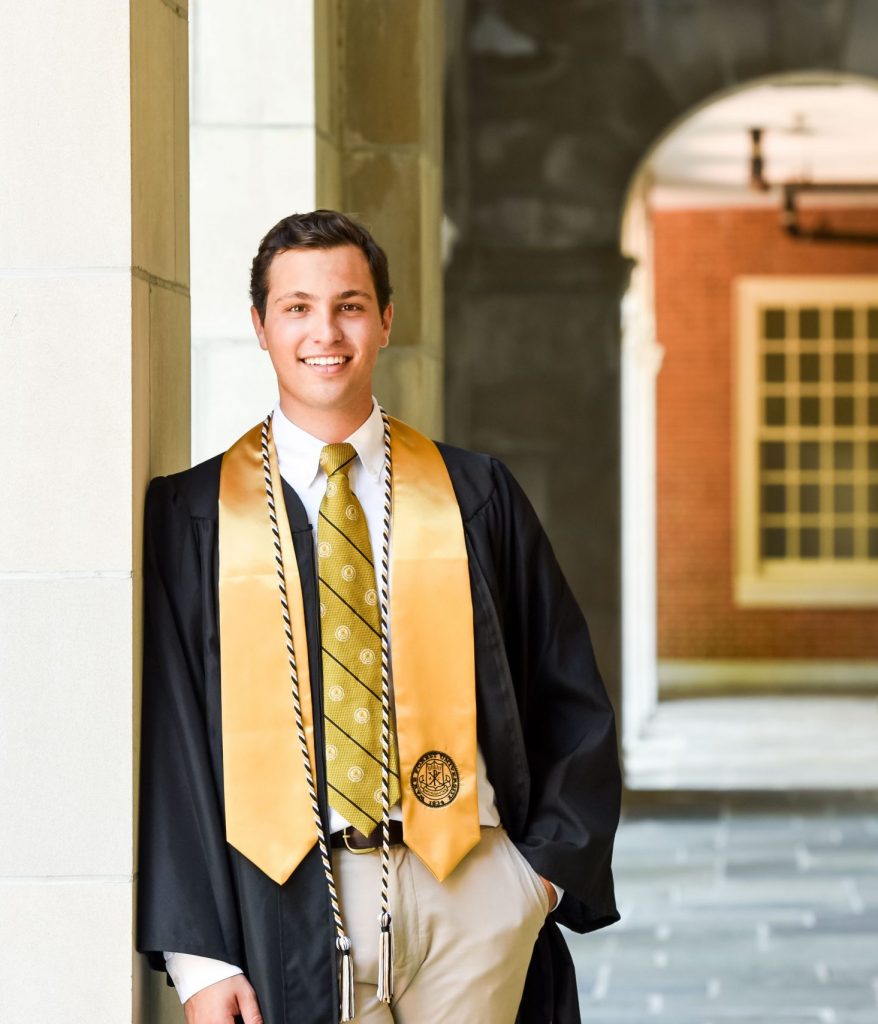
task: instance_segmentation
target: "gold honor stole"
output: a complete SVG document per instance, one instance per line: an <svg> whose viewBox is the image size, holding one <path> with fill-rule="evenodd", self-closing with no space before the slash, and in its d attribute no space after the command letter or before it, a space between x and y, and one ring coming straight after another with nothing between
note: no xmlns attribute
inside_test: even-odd
<svg viewBox="0 0 878 1024"><path fill-rule="evenodd" d="M476 770L476 717L473 618L467 553L459 507L443 458L433 441L391 416L392 514L390 618L392 625L392 664L405 842L441 882L480 840ZM259 423L235 442L223 456L219 492L219 600L223 768L227 841L278 883L283 884L318 839L296 725L273 536L266 497ZM303 720L313 775L316 761L306 628L301 583L285 507L275 445L270 434L270 461Z"/></svg>

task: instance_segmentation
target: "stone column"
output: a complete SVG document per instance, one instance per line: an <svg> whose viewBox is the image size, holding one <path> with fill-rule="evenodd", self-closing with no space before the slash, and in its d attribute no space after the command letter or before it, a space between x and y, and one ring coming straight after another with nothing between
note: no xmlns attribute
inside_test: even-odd
<svg viewBox="0 0 878 1024"><path fill-rule="evenodd" d="M443 8L441 0L266 0L244 14L236 0L191 0L192 41L193 462L215 455L265 414L277 395L269 357L259 349L249 319L249 267L261 236L282 216L323 206L339 208L364 220L388 250L397 311L389 350L381 353L376 384L379 398L390 410L436 436L442 433L441 143Z"/></svg>
<svg viewBox="0 0 878 1024"><path fill-rule="evenodd" d="M149 476L187 465L189 444L187 49L187 0L93 0L84 4L44 0L14 7L0 34L0 171L6 199L0 206L0 427L4 441L0 461L0 822L0 1019L87 1024L143 1020L144 999L132 952L140 643L140 560L143 493Z"/></svg>
<svg viewBox="0 0 878 1024"><path fill-rule="evenodd" d="M626 748L636 741L658 702L658 684L656 640L656 382L665 350L656 338L654 280L653 231L649 199L653 181L648 166L643 164L632 181L622 223L621 238L623 254L633 262L628 288L622 301L620 370L621 376L621 519L622 705L623 741Z"/></svg>
<svg viewBox="0 0 878 1024"><path fill-rule="evenodd" d="M281 217L315 208L315 171L314 0L264 0L246 7L237 0L191 0L192 64L192 203L193 463L221 452L268 412L277 398L276 380L268 355L260 349L250 321L249 270L261 238Z"/></svg>
<svg viewBox="0 0 878 1024"><path fill-rule="evenodd" d="M338 208L363 220L388 253L396 310L389 349L379 357L376 380L377 397L391 412L434 437L443 436L443 352L441 243L442 189L443 0L328 0L315 6L315 31L317 107L317 204Z"/></svg>

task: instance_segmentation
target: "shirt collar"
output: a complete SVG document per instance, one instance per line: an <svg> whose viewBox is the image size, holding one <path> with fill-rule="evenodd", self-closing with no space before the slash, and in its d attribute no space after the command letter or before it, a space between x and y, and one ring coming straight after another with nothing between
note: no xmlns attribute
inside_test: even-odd
<svg viewBox="0 0 878 1024"><path fill-rule="evenodd" d="M272 431L278 455L279 467L284 477L294 489L306 489L312 485L320 469L319 464L320 453L326 442L307 432L285 416L278 401L273 409L272 422ZM345 441L353 445L364 468L376 481L379 477L384 463L384 430L383 421L377 400L373 395L371 412L367 418Z"/></svg>

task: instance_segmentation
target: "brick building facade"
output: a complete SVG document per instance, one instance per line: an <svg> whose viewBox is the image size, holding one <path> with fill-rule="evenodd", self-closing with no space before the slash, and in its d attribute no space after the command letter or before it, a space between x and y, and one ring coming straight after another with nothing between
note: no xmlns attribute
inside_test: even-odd
<svg viewBox="0 0 878 1024"><path fill-rule="evenodd" d="M741 275L878 275L878 246L815 243L790 239L779 227L776 209L722 207L699 209L659 209L655 211L655 282L657 335L666 352L657 383L657 486L658 658L685 659L790 658L804 659L871 658L878 656L878 609L833 607L795 608L738 607L733 597L734 434L735 368L733 282ZM824 215L836 230L878 232L878 209L837 208L823 211L809 210L803 218L804 226Z"/></svg>

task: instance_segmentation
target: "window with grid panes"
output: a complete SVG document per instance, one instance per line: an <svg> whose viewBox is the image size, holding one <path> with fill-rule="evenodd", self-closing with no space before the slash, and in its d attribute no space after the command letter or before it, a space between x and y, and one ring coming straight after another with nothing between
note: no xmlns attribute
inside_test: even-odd
<svg viewBox="0 0 878 1024"><path fill-rule="evenodd" d="M739 441L738 589L739 599L777 603L878 603L878 290L878 278L744 278L738 283Z"/></svg>

